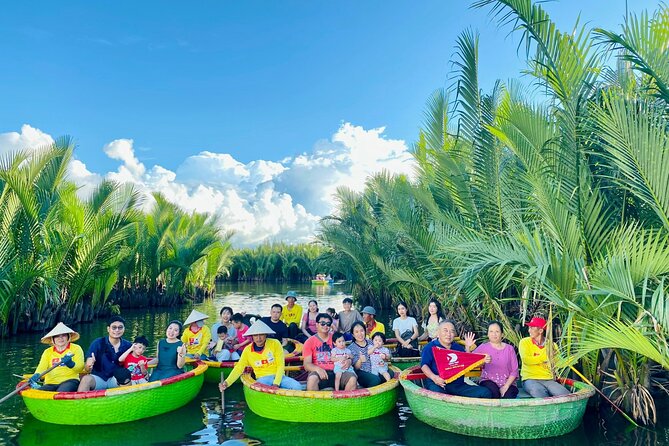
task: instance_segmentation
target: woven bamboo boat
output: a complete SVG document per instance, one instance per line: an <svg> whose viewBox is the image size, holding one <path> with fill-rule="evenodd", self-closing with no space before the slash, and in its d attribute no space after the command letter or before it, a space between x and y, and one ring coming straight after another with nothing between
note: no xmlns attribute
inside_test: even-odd
<svg viewBox="0 0 669 446"><path fill-rule="evenodd" d="M282 389L257 383L248 371L241 378L244 388L245 399L250 409L259 416L276 420L284 420L288 417L295 422L329 423L361 420L376 417L391 411L396 405L398 386L398 376L400 371L396 368L390 367L395 377L389 381L375 387L358 389L351 391L306 391ZM285 367L290 372L302 370L302 367Z"/></svg>
<svg viewBox="0 0 669 446"><path fill-rule="evenodd" d="M321 286L329 285L333 283L334 282L329 280L323 279L312 279L311 282L312 285Z"/></svg>
<svg viewBox="0 0 669 446"><path fill-rule="evenodd" d="M207 365L199 362L194 369L173 377L158 381L142 384L118 387L112 389L84 392L50 392L32 389L27 389L20 392L28 409L36 419L49 423L69 425L100 425L120 423L142 419L165 413L181 407L191 401L201 389Z"/></svg>
<svg viewBox="0 0 669 446"><path fill-rule="evenodd" d="M564 396L544 398L496 399L469 398L432 392L417 385L413 381L427 378L415 367L403 371L400 377L400 383L404 389L407 401L417 419L439 429L464 435L500 439L533 439L559 436L571 432L579 426L582 420L588 399L595 393L594 388L583 383L571 380L562 380L563 384L572 388L573 393Z"/></svg>
<svg viewBox="0 0 669 446"><path fill-rule="evenodd" d="M211 361L201 361L209 366L204 375L204 381L208 383L221 383L221 373L224 379L228 377L231 371L236 364L236 361L225 361L221 362ZM303 344L297 340L287 339L288 343L292 343L295 347L293 351L288 355L285 356L285 364L297 365L301 363L302 359L301 353L302 353Z"/></svg>

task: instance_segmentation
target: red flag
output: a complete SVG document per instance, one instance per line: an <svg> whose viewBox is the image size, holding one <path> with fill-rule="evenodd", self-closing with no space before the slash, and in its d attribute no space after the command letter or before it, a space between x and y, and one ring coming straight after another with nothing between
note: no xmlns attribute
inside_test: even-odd
<svg viewBox="0 0 669 446"><path fill-rule="evenodd" d="M467 372L483 364L485 358L484 354L469 353L441 348L433 346L432 350L437 366L439 376L448 384L463 375Z"/></svg>

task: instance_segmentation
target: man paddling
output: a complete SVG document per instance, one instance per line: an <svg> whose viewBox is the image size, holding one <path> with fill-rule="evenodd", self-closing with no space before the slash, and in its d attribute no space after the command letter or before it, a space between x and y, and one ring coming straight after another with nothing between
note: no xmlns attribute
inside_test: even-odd
<svg viewBox="0 0 669 446"><path fill-rule="evenodd" d="M245 347L239 360L225 381L218 386L221 392L234 383L248 366L252 368L258 383L293 390L301 390L302 388L299 382L292 378L284 375L285 362L283 350L280 342L275 339L268 339L268 335L276 334L263 321L258 320L247 330L244 336L252 336L253 342Z"/></svg>

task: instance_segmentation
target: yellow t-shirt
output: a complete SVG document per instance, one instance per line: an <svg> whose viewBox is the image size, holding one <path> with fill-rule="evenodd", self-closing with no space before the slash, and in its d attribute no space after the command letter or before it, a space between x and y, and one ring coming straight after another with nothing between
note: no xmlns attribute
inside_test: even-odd
<svg viewBox="0 0 669 446"><path fill-rule="evenodd" d="M190 327L186 328L180 340L186 345L188 354L195 354L204 355L207 350L208 345L211 339L211 333L210 328L205 325L197 333L193 333L190 329Z"/></svg>
<svg viewBox="0 0 669 446"><path fill-rule="evenodd" d="M287 325L294 323L299 326L301 322L303 310L301 306L296 303L291 310L286 306L283 307L281 320Z"/></svg>
<svg viewBox="0 0 669 446"><path fill-rule="evenodd" d="M55 347L50 347L43 352L39 363L34 373L41 373L45 371L50 367L61 360L68 352L74 355L72 359L75 364L73 368L62 366L57 367L46 375L44 377L45 384L58 384L71 379L79 379L79 375L83 370L85 363L84 354L82 349L79 345L70 343L64 351L60 353L56 351Z"/></svg>
<svg viewBox="0 0 669 446"><path fill-rule="evenodd" d="M376 323L375 327L372 330L366 337L371 339L371 336L375 333L379 332L385 335L385 328L384 324L378 321L375 321Z"/></svg>
<svg viewBox="0 0 669 446"><path fill-rule="evenodd" d="M529 379L550 380L554 379L549 365L546 344L542 347L535 345L530 337L526 337L520 341L518 347L520 358L522 363L521 370L521 380L527 380ZM554 344L555 351L557 351L557 345Z"/></svg>
<svg viewBox="0 0 669 446"><path fill-rule="evenodd" d="M282 379L284 374L285 364L283 348L280 342L275 339L267 338L264 348L259 352L254 351L254 344L252 343L245 347L239 360L225 381L230 385L235 382L244 371L246 367L251 367L257 379L266 376L271 375L275 375L274 384L280 385Z"/></svg>

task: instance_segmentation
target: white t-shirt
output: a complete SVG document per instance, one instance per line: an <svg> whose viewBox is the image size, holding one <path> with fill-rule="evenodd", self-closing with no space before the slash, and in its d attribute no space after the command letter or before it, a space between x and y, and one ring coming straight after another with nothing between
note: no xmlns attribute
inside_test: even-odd
<svg viewBox="0 0 669 446"><path fill-rule="evenodd" d="M395 319L394 318L392 326L393 331L398 330L400 335L406 331L412 331L417 325L415 318L411 317L407 317L406 319L402 319L399 317Z"/></svg>

